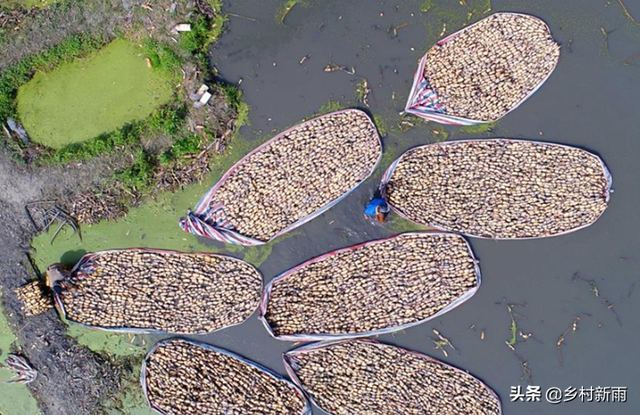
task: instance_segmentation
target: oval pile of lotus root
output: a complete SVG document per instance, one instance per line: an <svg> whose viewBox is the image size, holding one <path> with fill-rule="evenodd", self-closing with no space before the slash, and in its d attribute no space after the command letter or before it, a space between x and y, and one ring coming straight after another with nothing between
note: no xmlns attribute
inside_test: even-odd
<svg viewBox="0 0 640 415"><path fill-rule="evenodd" d="M488 17L469 27L456 36L440 44L433 46L427 53L424 74L433 90L437 93L440 104L444 105L445 114L480 121L493 121L499 119L525 99L548 77L555 67L559 59L560 47L554 40L546 24L539 19L531 16L507 13L499 13Z"/></svg>
<svg viewBox="0 0 640 415"><path fill-rule="evenodd" d="M459 415L499 415L502 409L496 394L475 377L427 356L396 347L365 340L323 344L302 348L285 354L285 362L297 383L302 386L316 404L326 412L335 415L371 414L380 415L436 414Z"/></svg>
<svg viewBox="0 0 640 415"><path fill-rule="evenodd" d="M379 136L375 127L367 115L360 110L349 110L322 116L303 123L283 133L238 163L215 191L211 205L223 204L225 217L240 234L264 241L268 241L280 232L353 189L371 174L376 165L382 150Z"/></svg>
<svg viewBox="0 0 640 415"><path fill-rule="evenodd" d="M268 287L265 295L268 300L265 310L260 309L274 336L323 337L396 330L421 322L434 316L464 296L468 297L475 292L480 282L476 262L464 238L456 234L433 233L410 233L383 240L369 242L315 258L285 273Z"/></svg>
<svg viewBox="0 0 640 415"><path fill-rule="evenodd" d="M561 234L587 226L597 220L606 208L610 189L610 176L602 161L596 156L584 150L553 144L515 140L493 139L441 143L414 148L402 155L386 186L386 193L389 203L407 219L424 225L475 236L502 239L545 237Z"/></svg>
<svg viewBox="0 0 640 415"><path fill-rule="evenodd" d="M105 328L126 328L188 334L205 333L243 322L254 312L258 305L262 286L261 274L252 266L234 258L218 255L181 253L166 251L124 250L102 252L88 258L64 284L65 288L58 297L63 306L67 318L83 324Z"/></svg>
<svg viewBox="0 0 640 415"><path fill-rule="evenodd" d="M171 415L296 415L310 414L307 401L302 392L293 384L228 352L180 339L160 342L151 351L143 364L142 371L144 392L151 407L162 414Z"/></svg>

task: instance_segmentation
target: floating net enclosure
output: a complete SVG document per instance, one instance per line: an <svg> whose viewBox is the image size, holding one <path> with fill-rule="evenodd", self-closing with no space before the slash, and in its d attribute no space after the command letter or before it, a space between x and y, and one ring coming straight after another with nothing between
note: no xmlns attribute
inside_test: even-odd
<svg viewBox="0 0 640 415"><path fill-rule="evenodd" d="M373 123L365 113L359 110L349 109L321 116L292 127L263 144L236 163L200 201L193 211L179 222L185 231L227 243L257 245L265 243L313 219L336 204L350 193L373 172L383 154L379 135Z"/></svg>
<svg viewBox="0 0 640 415"><path fill-rule="evenodd" d="M507 139L455 141L428 145L414 148L406 152L392 164L383 176L381 190L391 207L404 218L425 226L483 238L506 239L540 238L565 234L591 225L599 218L607 207L611 190L612 179L603 161L597 156L584 150L557 144Z"/></svg>
<svg viewBox="0 0 640 415"><path fill-rule="evenodd" d="M501 401L490 388L472 375L423 354L369 340L347 340L338 342L315 344L296 349L284 355L285 367L294 381L306 391L316 405L326 412L335 415L367 414L386 415L411 414L448 414L501 415Z"/></svg>
<svg viewBox="0 0 640 415"><path fill-rule="evenodd" d="M551 74L559 61L560 47L554 40L548 27L542 20L528 15L512 13L495 13L437 42L423 57L415 74L412 88L404 111L425 119L445 124L470 125L496 121L519 106L539 88Z"/></svg>
<svg viewBox="0 0 640 415"><path fill-rule="evenodd" d="M294 384L258 365L228 351L211 346L181 339L174 339L156 343L143 362L141 373L141 381L144 393L151 408L162 415L227 415L231 414L254 415L311 415L310 406L303 393Z"/></svg>
<svg viewBox="0 0 640 415"><path fill-rule="evenodd" d="M475 294L480 285L480 269L467 242L459 235L434 232L400 234L394 237L369 242L327 253L288 270L270 282L265 288L260 306L260 318L273 336L282 340L305 341L376 335L405 329L441 315L458 306Z"/></svg>
<svg viewBox="0 0 640 415"><path fill-rule="evenodd" d="M206 333L241 323L251 315L258 306L262 287L261 274L251 265L235 258L223 255L203 253L189 253L144 249L128 249L98 252L86 255L69 271L55 264L47 272L49 289L41 287L41 296L34 292L35 283L31 283L22 290L29 290L29 295L22 295L26 313L33 315L46 310L45 300L47 295L52 295L60 314L66 319L89 327L107 330L134 332L159 332L189 334Z"/></svg>

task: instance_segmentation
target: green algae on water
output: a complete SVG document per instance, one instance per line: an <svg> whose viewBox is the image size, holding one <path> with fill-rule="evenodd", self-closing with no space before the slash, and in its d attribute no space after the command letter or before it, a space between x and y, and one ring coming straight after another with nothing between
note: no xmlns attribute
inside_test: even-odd
<svg viewBox="0 0 640 415"><path fill-rule="evenodd" d="M143 48L124 39L118 39L86 58L62 64L48 74L40 72L18 90L17 107L20 118L33 141L54 148L61 148L69 144L81 142L115 130L123 125L146 118L157 108L170 101L173 95L171 76L164 71L149 67L145 59Z"/></svg>

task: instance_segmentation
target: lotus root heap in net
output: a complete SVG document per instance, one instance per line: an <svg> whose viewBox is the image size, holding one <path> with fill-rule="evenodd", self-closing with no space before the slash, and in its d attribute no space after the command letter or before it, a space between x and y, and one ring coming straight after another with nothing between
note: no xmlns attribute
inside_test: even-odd
<svg viewBox="0 0 640 415"><path fill-rule="evenodd" d="M417 323L433 316L457 300L474 292L480 283L476 263L466 242L461 236L441 233L410 233L384 240L369 242L359 246L324 255L295 268L273 283L270 292L265 317L275 336L334 335L362 333L394 328Z"/></svg>
<svg viewBox="0 0 640 415"><path fill-rule="evenodd" d="M310 120L295 127L239 163L216 191L212 205L222 202L226 219L232 223L238 233L266 242L285 229L348 192L370 175L382 151L377 129L363 111L349 110Z"/></svg>
<svg viewBox="0 0 640 415"><path fill-rule="evenodd" d="M540 85L554 69L559 59L560 47L554 40L545 23L539 19L531 16L503 13L499 13L486 18L442 44L433 46L427 53L424 75L438 96L439 103L444 105L445 114L480 121L495 121L514 108Z"/></svg>
<svg viewBox="0 0 640 415"><path fill-rule="evenodd" d="M367 341L349 341L316 346L306 350L300 349L286 354L285 359L297 377L299 382L318 406L332 415L372 414L379 415L424 415L428 414L451 415L499 415L501 411L499 399L487 386L472 376L434 359L396 347Z"/></svg>
<svg viewBox="0 0 640 415"><path fill-rule="evenodd" d="M178 333L205 333L242 322L254 312L258 304L262 285L261 276L255 268L244 262L230 257L202 254L172 253L174 252L125 250L99 253L85 261L65 283L65 288L59 297L68 318L83 324L108 328L130 328Z"/></svg>
<svg viewBox="0 0 640 415"><path fill-rule="evenodd" d="M405 153L400 159L386 187L388 202L410 220L425 225L476 236L508 239L552 236L578 229L596 221L606 208L610 186L608 171L598 157L584 150L552 144L514 140L494 139L443 143L415 148Z"/></svg>
<svg viewBox="0 0 640 415"><path fill-rule="evenodd" d="M305 415L307 403L301 391L292 384L276 377L234 356L183 340L173 340L161 343L148 356L143 367L145 380L143 384L150 405L162 414L174 415Z"/></svg>

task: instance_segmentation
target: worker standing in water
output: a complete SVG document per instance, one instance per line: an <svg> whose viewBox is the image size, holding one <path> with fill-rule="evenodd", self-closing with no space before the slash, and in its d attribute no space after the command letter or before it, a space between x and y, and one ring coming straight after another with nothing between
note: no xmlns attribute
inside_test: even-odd
<svg viewBox="0 0 640 415"><path fill-rule="evenodd" d="M384 222L390 210L389 206L384 198L377 194L367 205L364 210L365 217L370 218L376 218L380 222Z"/></svg>

